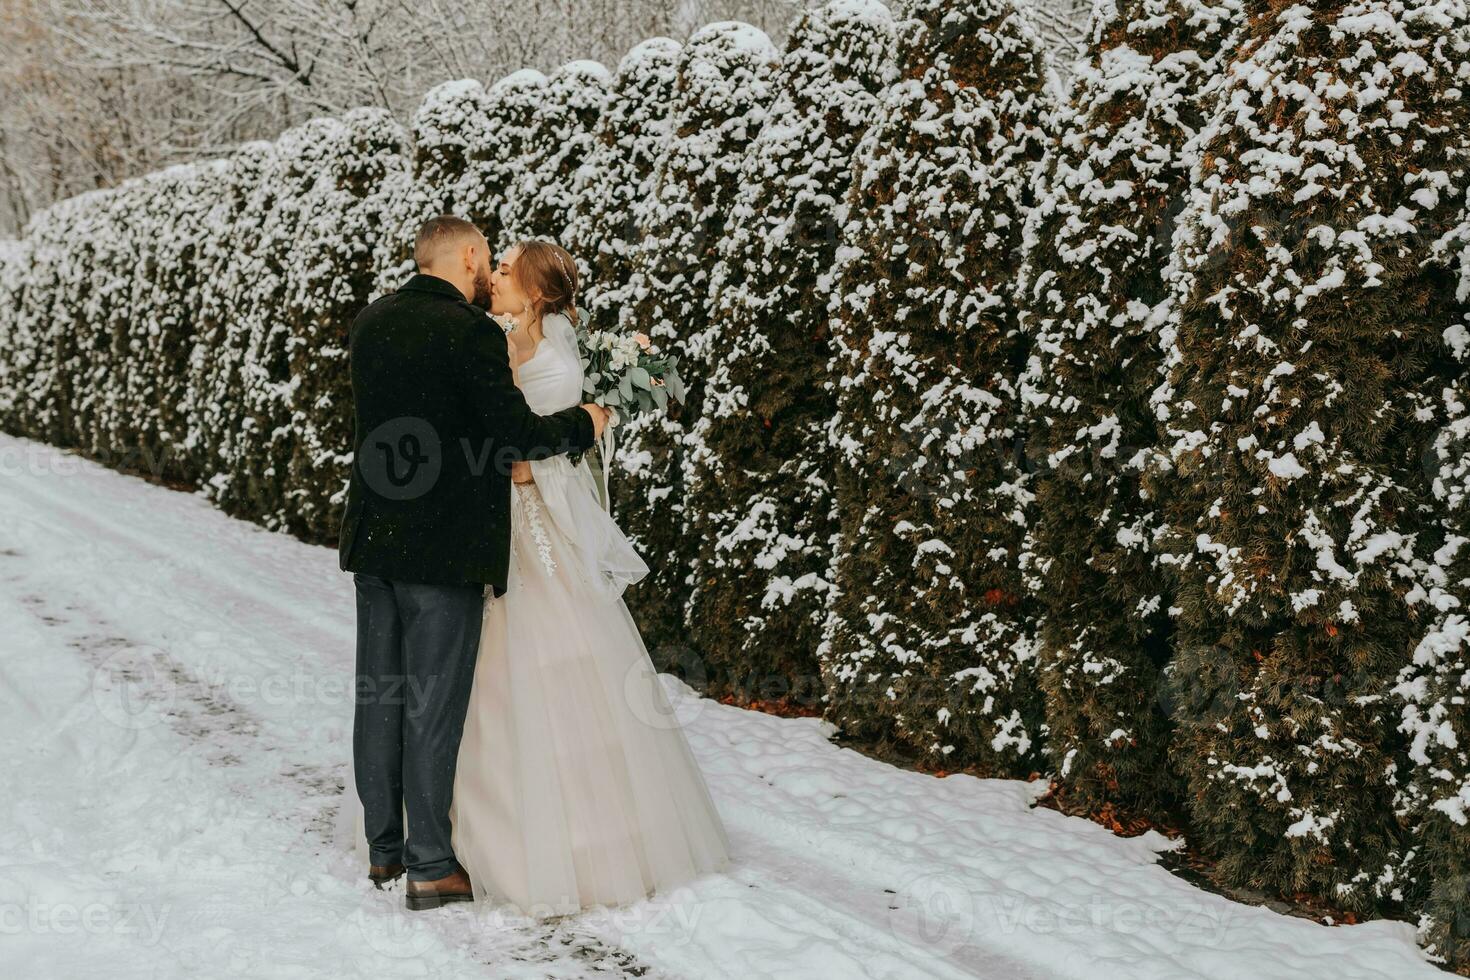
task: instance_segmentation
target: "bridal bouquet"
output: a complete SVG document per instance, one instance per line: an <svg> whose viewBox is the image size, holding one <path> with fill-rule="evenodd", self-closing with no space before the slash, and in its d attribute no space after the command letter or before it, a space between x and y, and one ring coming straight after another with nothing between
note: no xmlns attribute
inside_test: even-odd
<svg viewBox="0 0 1470 980"><path fill-rule="evenodd" d="M686 391L677 371L677 356L661 355L653 346L647 335L640 333L629 334L595 327L588 311L579 309L576 327L584 374L584 396L612 412L613 423L655 410L666 411L670 399L682 405Z"/></svg>
<svg viewBox="0 0 1470 980"><path fill-rule="evenodd" d="M588 464L593 469L604 509L611 507L608 478L615 449L613 429L620 422L648 412L667 410L670 399L681 406L686 396L685 388L677 370L677 356L661 355L644 333L624 333L596 326L589 312L579 308L576 329L584 376L583 393L591 401L608 409L610 413L609 423Z"/></svg>

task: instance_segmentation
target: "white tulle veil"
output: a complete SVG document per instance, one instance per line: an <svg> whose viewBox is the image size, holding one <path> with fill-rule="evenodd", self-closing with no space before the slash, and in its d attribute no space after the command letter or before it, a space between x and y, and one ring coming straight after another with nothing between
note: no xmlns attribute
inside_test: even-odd
<svg viewBox="0 0 1470 980"><path fill-rule="evenodd" d="M607 597L620 597L626 587L648 575L649 567L638 555L605 506L599 482L585 458L573 465L565 455L531 463L532 474L550 517L569 540L575 542L582 558L581 566L597 590ZM543 344L548 344L567 369L526 381L527 398L538 412L545 414L582 403L583 369L575 328L565 315L551 312L543 317Z"/></svg>

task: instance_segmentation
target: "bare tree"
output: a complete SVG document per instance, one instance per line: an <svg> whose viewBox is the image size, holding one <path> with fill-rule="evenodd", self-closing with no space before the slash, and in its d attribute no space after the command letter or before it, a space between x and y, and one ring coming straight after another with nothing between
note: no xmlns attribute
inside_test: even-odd
<svg viewBox="0 0 1470 980"><path fill-rule="evenodd" d="M1072 63L1083 54L1087 45L1089 24L1094 0L1030 0L1029 11L1033 25L1042 38L1050 53L1054 67L1065 77L1070 77Z"/></svg>
<svg viewBox="0 0 1470 980"><path fill-rule="evenodd" d="M612 66L639 41L660 34L682 39L707 22L742 19L763 29L779 44L807 0L532 0L511 6L436 0L6 0L0 7L0 109L0 234L16 232L32 211L56 199L179 162L222 153L245 140L270 137L317 114L339 115L358 106L381 106L406 122L424 93L441 81L476 77L487 83L525 66L548 72L572 59L591 58ZM1084 44L1089 0L1032 0L1034 21L1064 71Z"/></svg>

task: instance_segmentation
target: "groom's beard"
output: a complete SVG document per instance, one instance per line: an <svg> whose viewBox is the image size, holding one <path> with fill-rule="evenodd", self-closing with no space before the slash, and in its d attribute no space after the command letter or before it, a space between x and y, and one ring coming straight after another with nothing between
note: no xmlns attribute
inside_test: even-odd
<svg viewBox="0 0 1470 980"><path fill-rule="evenodd" d="M491 282L488 271L481 270L477 273L474 283L474 295L470 301L472 305L488 312L491 310L492 302Z"/></svg>

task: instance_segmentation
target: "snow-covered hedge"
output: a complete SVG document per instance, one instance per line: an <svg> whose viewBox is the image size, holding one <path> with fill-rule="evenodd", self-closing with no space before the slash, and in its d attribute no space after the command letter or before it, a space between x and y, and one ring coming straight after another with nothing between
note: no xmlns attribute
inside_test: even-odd
<svg viewBox="0 0 1470 980"><path fill-rule="evenodd" d="M464 180L469 204L462 214L481 227L493 249L498 251L509 245L513 234L510 230L517 222L516 214L508 207L511 191L523 175L526 157L535 149L536 125L539 111L547 96L548 77L533 69L523 69L500 79L489 90L490 114L486 138L475 146Z"/></svg>
<svg viewBox="0 0 1470 980"><path fill-rule="evenodd" d="M29 240L0 240L0 307L0 428L14 429L21 427L17 414L21 401L22 377L26 369L26 362L35 345L24 330L22 316L27 298L27 290L33 269L32 250Z"/></svg>
<svg viewBox="0 0 1470 980"><path fill-rule="evenodd" d="M464 79L444 83L428 91L411 121L410 134L413 143L412 166L413 179L397 188L399 199L392 209L398 221L387 231L394 243L394 262L379 270L378 289L385 292L394 288L413 271L412 253L416 229L424 220L443 213L457 214L489 230L498 223L499 192L487 191L488 183L473 173L476 156L494 140L491 97L479 81Z"/></svg>
<svg viewBox="0 0 1470 980"><path fill-rule="evenodd" d="M836 272L833 329L841 375L831 436L836 456L840 533L830 614L820 655L833 711L844 726L889 737L938 763L977 765L992 773L1023 777L1040 767L1043 721L1035 668L1034 599L1022 586L1018 558L1030 495L1018 454L1019 377L1025 355L1013 296L1024 216L1040 178L1044 118L1051 107L1039 40L1009 0L913 0L898 43L902 80L891 87L873 127L862 142Z"/></svg>
<svg viewBox="0 0 1470 980"><path fill-rule="evenodd" d="M691 429L690 478L685 508L694 561L689 634L716 678L758 679L760 688L733 692L746 697L792 696L814 705L821 692L815 655L828 594L836 519L831 456L824 436L836 404L827 375L831 355L825 311L855 146L877 113L882 92L893 76L894 17L879 0L835 0L803 17L793 30L773 87L775 93L767 120L750 146L710 284L711 325L702 364L705 387L704 412Z"/></svg>
<svg viewBox="0 0 1470 980"><path fill-rule="evenodd" d="M598 121L608 96L609 74L602 64L586 60L570 62L555 71L547 80L514 182L507 187L501 209L502 245L518 239L541 237L564 243L575 203L574 184L578 171L593 149Z"/></svg>
<svg viewBox="0 0 1470 980"><path fill-rule="evenodd" d="M644 331L666 351L682 358L681 376L688 379L688 396L676 418L647 414L624 431L624 472L614 492L620 520L644 553L652 571L627 597L651 649L686 649L686 607L690 589L688 578L696 546L685 531L683 460L689 427L699 414L705 368L699 343L709 324L708 285L736 194L745 149L763 125L778 53L765 33L745 23L721 22L698 31L681 52L673 100L671 133L657 166L651 194L635 203L633 216L639 238L625 300L618 311L623 326Z"/></svg>
<svg viewBox="0 0 1470 980"><path fill-rule="evenodd" d="M393 242L384 239L380 230L392 224L394 205L402 199L401 189L409 184L405 133L386 111L364 109L348 113L325 137L321 162L315 169L315 182L303 197L302 220L293 243L300 260L289 265L285 275L285 314L289 331L288 352L290 430L293 435L281 523L302 536L324 539L333 535L345 495L351 461L352 405L347 349L347 326L373 295L377 269L383 267Z"/></svg>
<svg viewBox="0 0 1470 980"><path fill-rule="evenodd" d="M247 353L242 327L254 302L254 288L263 262L262 239L273 193L269 179L276 153L275 145L263 141L244 145L228 160L219 195L216 234L205 234L200 252L201 278L206 284L196 315L195 344L191 355L186 444L197 462L199 478L222 508L237 515L254 517L248 508L237 504L229 474L235 461L250 458L256 429L246 424L241 385Z"/></svg>
<svg viewBox="0 0 1470 980"><path fill-rule="evenodd" d="M1458 180L1442 190L1461 199L1462 221L1433 246L1433 261L1456 274L1459 314L1442 331L1443 353L1448 356L1450 381L1434 393L1442 427L1424 461L1430 496L1440 517L1431 533L1424 576L1429 627L1400 676L1394 692L1403 702L1400 730L1410 738L1409 760L1399 808L1413 830L1406 888L1420 914L1420 935L1429 951L1464 972L1470 967L1470 526L1470 182L1463 177L1470 162L1460 158ZM1461 61L1458 85L1470 92L1470 61ZM1470 25L1460 23L1459 38L1470 47Z"/></svg>
<svg viewBox="0 0 1470 980"><path fill-rule="evenodd" d="M582 305L600 319L623 303L633 275L633 261L639 238L634 206L652 195L656 168L670 134L672 101L677 79L681 44L662 36L640 43L622 59L586 158L574 179L572 213L564 244L578 262L583 278Z"/></svg>
<svg viewBox="0 0 1470 980"><path fill-rule="evenodd" d="M1286 6L1253 0L1217 106L1203 133L1193 196L1180 222L1176 313L1165 336L1168 378L1155 397L1174 471L1162 482L1179 586L1172 701L1178 730L1173 756L1186 777L1193 838L1231 883L1318 895L1362 915L1403 901L1406 828L1394 813L1407 762L1392 690L1429 624L1423 563L1439 535L1424 458L1441 426L1440 394L1458 369L1444 354L1444 334L1466 309L1452 279L1428 262L1437 230L1454 225L1470 157L1463 2L1364 0Z"/></svg>
<svg viewBox="0 0 1470 980"><path fill-rule="evenodd" d="M345 355L345 327L371 294L377 271L391 256L378 244L407 171L406 139L397 124L380 111L361 109L340 120L316 119L270 143L247 144L229 159L181 166L60 203L34 219L25 243L7 249L3 268L10 305L0 326L6 333L0 418L7 428L76 448L114 465L206 489L229 512L322 541L333 535L349 460L351 414Z"/></svg>
<svg viewBox="0 0 1470 980"><path fill-rule="evenodd" d="M1173 215L1188 189L1193 158L1190 142L1201 127L1218 55L1240 17L1240 0L1134 0L1096 6L1088 54L1075 68L1071 96L1052 126L1058 135L1047 153L1045 186L1026 223L1025 261L1020 278L1022 326L1033 348L1022 380L1027 454L1034 471L1035 514L1028 528L1024 559L1030 588L1041 602L1038 659L1053 763L1072 803L1093 812L1114 805L1129 814L1160 818L1179 803L1179 781L1168 765L1169 722L1159 685L1171 652L1171 593L1166 566L1159 560L1162 505L1142 488L1143 473L1158 452L1159 433L1148 403L1162 367L1156 312L1165 299Z"/></svg>

